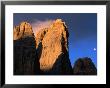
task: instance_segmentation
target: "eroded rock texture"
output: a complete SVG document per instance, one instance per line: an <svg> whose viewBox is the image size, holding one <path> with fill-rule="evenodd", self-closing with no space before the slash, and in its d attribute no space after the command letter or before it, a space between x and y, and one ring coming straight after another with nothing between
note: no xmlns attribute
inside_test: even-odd
<svg viewBox="0 0 110 88"><path fill-rule="evenodd" d="M84 58L79 58L75 63L73 69L73 74L76 75L97 75L97 70L94 64L90 58L86 57Z"/></svg>
<svg viewBox="0 0 110 88"><path fill-rule="evenodd" d="M61 19L58 19L53 22L53 23L49 28L45 28L37 32L36 37L36 48L40 48L37 46L40 44L42 48L41 47L39 51L38 49L38 53L40 52L39 60L40 64L40 68L42 72L43 75L43 73L46 74L72 74L72 69L71 64L69 59L68 50L68 38L69 34L67 30L67 28L65 24Z"/></svg>
<svg viewBox="0 0 110 88"><path fill-rule="evenodd" d="M30 24L26 22L22 22L19 26L14 27L14 33L13 31L14 35L13 33L14 37L13 35L14 43L14 74L17 75L28 75L39 74L40 67L39 60L37 56L36 49L36 43L33 31L32 32L32 28Z"/></svg>

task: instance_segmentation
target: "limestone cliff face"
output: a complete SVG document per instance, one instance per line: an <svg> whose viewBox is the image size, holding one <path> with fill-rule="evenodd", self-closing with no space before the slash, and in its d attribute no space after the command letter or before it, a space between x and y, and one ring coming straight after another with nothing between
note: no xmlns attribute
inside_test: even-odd
<svg viewBox="0 0 110 88"><path fill-rule="evenodd" d="M69 34L67 30L67 28L65 24L61 19L58 19L54 21L52 25L48 28L45 28L37 32L36 37L36 47L37 49L39 44L41 44L42 47L40 51L37 51L41 53L39 62L40 62L40 69L44 72L48 74L71 74L72 69L71 64L69 59L68 50L68 38Z"/></svg>
<svg viewBox="0 0 110 88"><path fill-rule="evenodd" d="M36 43L33 31L32 32L32 28L30 24L26 22L21 22L19 26L14 27L13 37L14 41L14 74L17 75L29 75L36 74L38 73L40 68L39 66L39 62L38 58L36 54L37 54L36 51Z"/></svg>
<svg viewBox="0 0 110 88"><path fill-rule="evenodd" d="M97 75L97 70L94 64L90 58L86 57L82 58L79 58L75 63L73 69L73 74L76 75Z"/></svg>

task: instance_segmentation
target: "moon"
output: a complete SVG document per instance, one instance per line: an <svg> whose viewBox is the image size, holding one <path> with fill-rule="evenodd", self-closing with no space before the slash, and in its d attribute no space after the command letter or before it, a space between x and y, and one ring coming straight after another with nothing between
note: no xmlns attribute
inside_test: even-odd
<svg viewBox="0 0 110 88"><path fill-rule="evenodd" d="M96 51L96 48L92 49L95 51Z"/></svg>

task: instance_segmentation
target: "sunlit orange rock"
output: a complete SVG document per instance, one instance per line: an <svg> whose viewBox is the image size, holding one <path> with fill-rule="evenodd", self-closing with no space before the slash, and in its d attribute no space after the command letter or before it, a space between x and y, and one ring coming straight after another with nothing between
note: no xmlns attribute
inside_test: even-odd
<svg viewBox="0 0 110 88"><path fill-rule="evenodd" d="M15 26L13 32L13 39L15 40L19 39L23 37L29 36L33 36L34 34L32 30L32 26L27 22L21 22L19 26Z"/></svg>
<svg viewBox="0 0 110 88"><path fill-rule="evenodd" d="M48 28L41 29L41 30L36 33L36 47L37 49L40 42L42 46L42 47L40 51L41 53L40 58L39 56L40 60L40 69L45 72L52 74L70 74L72 70L71 64L69 59L68 50L68 38L69 34L67 28L65 24L61 19L58 19L54 21L52 25Z"/></svg>

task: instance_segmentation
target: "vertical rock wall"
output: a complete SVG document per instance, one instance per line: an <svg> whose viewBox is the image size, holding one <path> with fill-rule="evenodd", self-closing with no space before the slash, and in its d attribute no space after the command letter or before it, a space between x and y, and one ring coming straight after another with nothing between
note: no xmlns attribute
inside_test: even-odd
<svg viewBox="0 0 110 88"><path fill-rule="evenodd" d="M42 43L42 49L40 59L40 68L44 73L49 74L71 74L72 70L71 64L69 59L68 50L68 38L69 34L67 30L67 28L65 24L61 19L58 19L54 21L52 25L48 28L41 29L36 35L36 48L38 48L39 43Z"/></svg>

